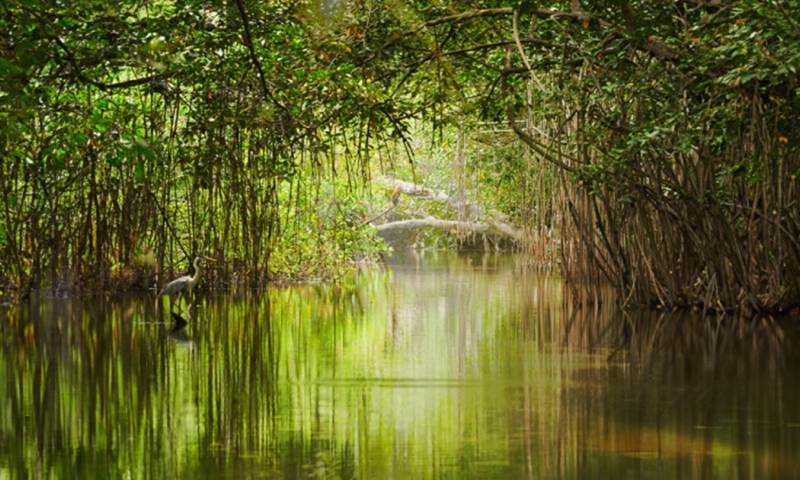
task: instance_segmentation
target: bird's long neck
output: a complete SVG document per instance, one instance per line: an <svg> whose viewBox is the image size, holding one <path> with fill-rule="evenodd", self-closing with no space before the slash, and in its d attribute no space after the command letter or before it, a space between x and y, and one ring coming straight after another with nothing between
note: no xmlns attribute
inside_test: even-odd
<svg viewBox="0 0 800 480"><path fill-rule="evenodd" d="M200 273L200 259L199 257L194 259L193 265L195 270L194 274L191 278L190 283L192 285L196 284L199 279Z"/></svg>

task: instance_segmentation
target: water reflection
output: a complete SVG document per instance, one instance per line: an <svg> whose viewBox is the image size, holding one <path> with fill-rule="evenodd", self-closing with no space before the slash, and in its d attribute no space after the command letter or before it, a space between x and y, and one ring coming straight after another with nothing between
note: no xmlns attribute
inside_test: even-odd
<svg viewBox="0 0 800 480"><path fill-rule="evenodd" d="M512 256L433 256L396 261L391 271L370 273L335 286L316 285L273 290L257 298L205 298L183 326L154 310L152 299L131 299L113 304L43 301L7 312L0 322L0 478L56 477L79 478L205 477L326 478L456 478L783 477L800 476L797 329L774 321L739 322L616 311L609 304L576 311L564 303L558 279L526 273Z"/></svg>

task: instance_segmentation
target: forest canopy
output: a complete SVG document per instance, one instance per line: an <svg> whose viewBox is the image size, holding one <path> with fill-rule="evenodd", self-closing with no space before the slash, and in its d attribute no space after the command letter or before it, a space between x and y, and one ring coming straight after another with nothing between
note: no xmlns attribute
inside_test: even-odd
<svg viewBox="0 0 800 480"><path fill-rule="evenodd" d="M505 160L488 168L471 159L476 179L493 174L495 200L535 244L546 231L560 239L559 266L575 293L589 292L598 284L611 284L622 303L778 313L800 305L800 210L797 203L800 34L800 1L723 0L458 2L346 1L246 1L63 2L11 0L0 8L0 283L5 292L27 292L40 287L151 285L152 275L183 266L200 250L221 260L214 272L221 285L237 280L256 287L282 275L328 271L382 248L375 236L373 178L383 167L384 154L413 168L419 132L439 141L456 132L465 138L485 137L484 125L501 125L508 130L489 139L486 148ZM519 148L505 148L497 138L510 134Z"/></svg>

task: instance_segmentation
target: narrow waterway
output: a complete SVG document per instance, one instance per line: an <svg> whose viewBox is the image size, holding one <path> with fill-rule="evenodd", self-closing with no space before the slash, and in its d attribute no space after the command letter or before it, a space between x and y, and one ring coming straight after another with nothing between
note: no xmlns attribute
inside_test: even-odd
<svg viewBox="0 0 800 480"><path fill-rule="evenodd" d="M0 478L346 478L375 479L476 478L800 478L800 331L790 324L772 321L738 322L641 312L622 313L608 306L578 310L566 307L559 278L529 272L515 256L461 256L440 254L394 260L390 270L364 273L335 285L309 285L271 290L260 296L199 298L188 325L178 331L148 296L112 302L43 300L0 313Z"/></svg>

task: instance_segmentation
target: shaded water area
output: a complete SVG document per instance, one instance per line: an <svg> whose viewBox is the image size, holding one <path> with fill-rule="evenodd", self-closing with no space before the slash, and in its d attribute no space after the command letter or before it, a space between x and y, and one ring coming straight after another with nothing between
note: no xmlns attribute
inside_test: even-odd
<svg viewBox="0 0 800 480"><path fill-rule="evenodd" d="M740 322L638 312L621 313L609 307L579 310L565 307L559 279L527 272L514 256L430 256L395 260L391 270L365 273L339 284L273 289L259 297L238 298L214 296L199 299L188 326L176 332L149 296L110 303L48 300L0 313L0 478L674 478L800 478L800 331L790 324L772 321Z"/></svg>

